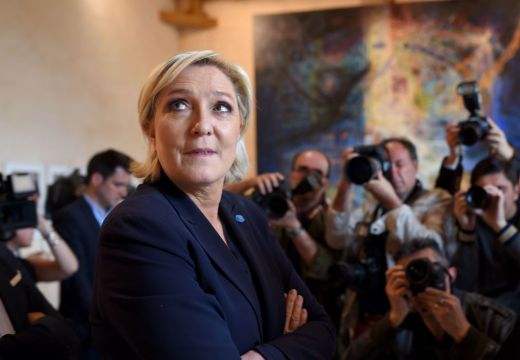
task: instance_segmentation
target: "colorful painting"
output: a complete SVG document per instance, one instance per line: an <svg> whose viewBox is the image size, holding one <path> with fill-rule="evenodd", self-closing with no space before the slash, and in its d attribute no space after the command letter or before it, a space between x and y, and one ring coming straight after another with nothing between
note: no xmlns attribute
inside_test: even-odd
<svg viewBox="0 0 520 360"><path fill-rule="evenodd" d="M468 114L456 92L457 83L473 79L479 83L483 101L483 114L492 117L506 133L511 143L520 148L520 62L520 0L477 1L473 0L362 7L314 12L261 16L255 17L255 61L256 73L258 172L277 171L288 173L292 156L302 149L319 148L332 158L335 165L333 176L336 180L340 174L340 156L343 148L364 143L375 143L388 136L405 136L417 144L421 171L428 185L436 177L442 157L449 152L443 136L446 122L466 119ZM487 154L485 146L464 147L465 168L470 168L476 160Z"/></svg>

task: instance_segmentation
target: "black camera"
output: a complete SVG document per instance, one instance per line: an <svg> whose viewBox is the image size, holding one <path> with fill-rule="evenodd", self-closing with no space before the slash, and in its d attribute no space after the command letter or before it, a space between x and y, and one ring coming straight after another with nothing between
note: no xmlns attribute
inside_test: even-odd
<svg viewBox="0 0 520 360"><path fill-rule="evenodd" d="M354 260L352 261L340 261L334 264L329 270L329 274L332 281L337 283L344 288L351 288L359 292L363 291L367 286L367 281L370 274L375 274L381 271L379 263L373 258L370 258L363 262Z"/></svg>
<svg viewBox="0 0 520 360"><path fill-rule="evenodd" d="M283 182L270 193L262 194L258 191L255 191L252 196L252 200L261 207L267 216L272 219L278 219L284 216L287 211L289 210L288 199L295 195L301 195L320 188L323 186L322 179L322 175L316 171L311 171L306 177L302 179L295 188L290 191L286 190Z"/></svg>
<svg viewBox="0 0 520 360"><path fill-rule="evenodd" d="M445 290L445 269L440 263L433 263L427 259L416 259L409 263L405 270L406 276L410 284L410 289L414 295L424 291L428 287L433 287L441 290Z"/></svg>
<svg viewBox="0 0 520 360"><path fill-rule="evenodd" d="M391 172L391 165L386 151L384 147L380 145L367 145L363 146L358 146L353 149L359 156L354 157L345 164L344 172L348 180L354 184L361 185L372 179L378 171L382 171L384 176L389 179Z"/></svg>
<svg viewBox="0 0 520 360"><path fill-rule="evenodd" d="M37 193L37 185L35 177L30 174L11 174L5 180L3 176L0 172L0 232L2 240L6 240L3 235L21 228L32 227L37 226L36 202L27 198Z"/></svg>
<svg viewBox="0 0 520 360"><path fill-rule="evenodd" d="M384 314L388 309L388 303L385 291L385 279L386 263L376 257L368 257L361 261L353 259L346 261L340 261L331 266L329 270L329 276L331 282L335 288L342 289L350 288L357 293L360 301L360 307L364 313L379 314Z"/></svg>
<svg viewBox="0 0 520 360"><path fill-rule="evenodd" d="M475 209L484 209L488 207L490 202L489 196L487 192L483 187L476 185L471 186L465 194L465 200L467 204L471 207Z"/></svg>
<svg viewBox="0 0 520 360"><path fill-rule="evenodd" d="M462 96L465 108L467 109L470 114L467 120L461 121L458 126L459 128L459 139L462 144L468 146L474 145L485 137L490 127L485 117L480 115L481 105L481 97L478 84L475 81L461 82L457 87L457 94Z"/></svg>
<svg viewBox="0 0 520 360"><path fill-rule="evenodd" d="M284 216L289 209L287 201L290 197L288 192L283 186L283 184L281 184L271 192L264 194L260 193L260 191L255 191L252 195L252 199L264 212L268 218L274 219L278 219Z"/></svg>

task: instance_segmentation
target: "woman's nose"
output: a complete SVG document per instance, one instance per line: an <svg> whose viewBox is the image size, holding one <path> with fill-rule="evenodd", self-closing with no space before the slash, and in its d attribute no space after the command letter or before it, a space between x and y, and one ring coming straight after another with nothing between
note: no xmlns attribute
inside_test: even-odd
<svg viewBox="0 0 520 360"><path fill-rule="evenodd" d="M192 130L192 134L202 136L206 135L210 135L212 132L212 125L210 115L207 111L201 110L203 111L197 111L195 115L194 124Z"/></svg>

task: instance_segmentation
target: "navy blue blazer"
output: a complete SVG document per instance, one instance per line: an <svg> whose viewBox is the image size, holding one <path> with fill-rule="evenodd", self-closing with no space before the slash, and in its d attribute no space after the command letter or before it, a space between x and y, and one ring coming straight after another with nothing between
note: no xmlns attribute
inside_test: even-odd
<svg viewBox="0 0 520 360"><path fill-rule="evenodd" d="M109 359L238 359L240 355L254 349L268 359L331 359L335 351L335 331L327 315L298 276L276 241L264 216L254 204L242 197L224 191L219 210L219 214L230 236L241 251L251 271L248 275L229 249L189 197L163 176L163 180L157 183L140 185L134 194L113 210L102 226L98 253L91 320L94 343L103 356ZM283 330L286 315L284 293L294 288L304 297L304 306L309 312L308 322L292 334L284 335Z"/></svg>
<svg viewBox="0 0 520 360"><path fill-rule="evenodd" d="M100 227L89 206L85 199L81 197L57 212L53 217L53 227L67 243L78 259L79 265L78 271L73 275L67 279L61 282L60 293L60 312L66 317L73 320L76 331L82 341L89 341L90 336L88 319L91 305L92 291L93 286L95 261Z"/></svg>
<svg viewBox="0 0 520 360"><path fill-rule="evenodd" d="M1 336L0 341L0 359L77 359L78 341L72 329L51 305L47 301L30 278L29 274L19 261L4 244L0 244L0 296L16 334ZM29 323L28 316L29 312L40 312L47 314L34 323Z"/></svg>

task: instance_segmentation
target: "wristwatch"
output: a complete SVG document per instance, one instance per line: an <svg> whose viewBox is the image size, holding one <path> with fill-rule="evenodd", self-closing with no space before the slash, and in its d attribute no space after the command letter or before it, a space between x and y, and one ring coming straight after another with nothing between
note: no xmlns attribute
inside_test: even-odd
<svg viewBox="0 0 520 360"><path fill-rule="evenodd" d="M298 236L304 232L306 230L300 225L299 227L291 229L287 234L290 239L292 239Z"/></svg>

